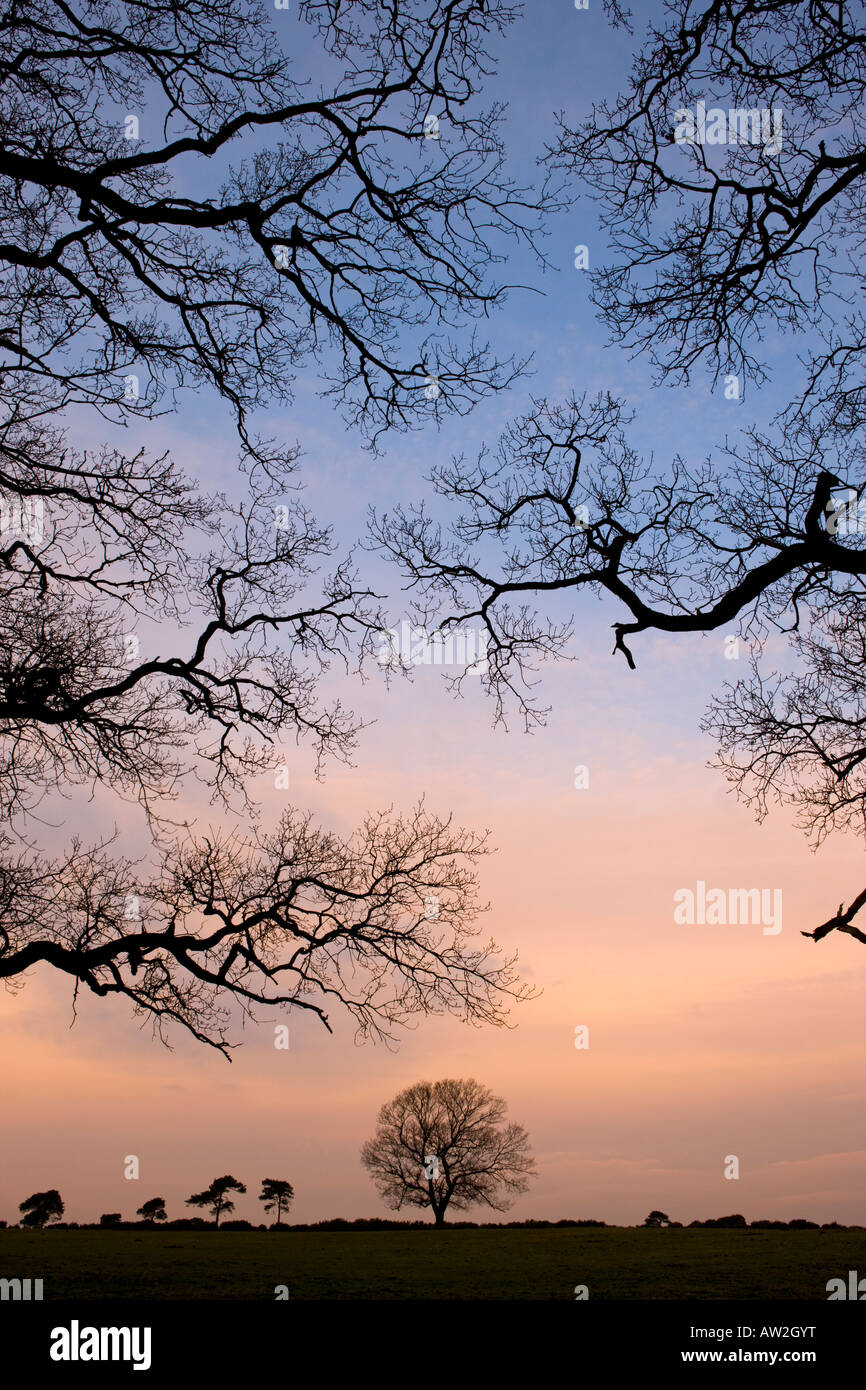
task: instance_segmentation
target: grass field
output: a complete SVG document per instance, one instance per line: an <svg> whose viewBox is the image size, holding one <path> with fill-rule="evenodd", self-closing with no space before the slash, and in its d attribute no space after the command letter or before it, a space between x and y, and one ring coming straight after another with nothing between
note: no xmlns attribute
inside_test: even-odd
<svg viewBox="0 0 866 1390"><path fill-rule="evenodd" d="M573 1300L575 1285L584 1284L593 1300L672 1299L827 1300L826 1282L856 1268L866 1277L866 1232L805 1231L586 1229L551 1230L435 1230L346 1233L63 1231L42 1233L0 1229L0 1278L43 1278L45 1300L91 1298L272 1300L278 1285L288 1286L290 1299L383 1300L440 1299Z"/></svg>

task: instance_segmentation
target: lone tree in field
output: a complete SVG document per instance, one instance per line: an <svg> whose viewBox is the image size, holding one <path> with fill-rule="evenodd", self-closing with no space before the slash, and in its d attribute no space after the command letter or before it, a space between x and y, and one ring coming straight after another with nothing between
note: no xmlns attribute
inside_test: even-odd
<svg viewBox="0 0 866 1390"><path fill-rule="evenodd" d="M363 1146L361 1160L388 1206L398 1211L404 1206L431 1207L437 1228L443 1226L449 1205L460 1211L480 1203L503 1212L527 1189L536 1165L529 1153L528 1133L519 1124L505 1124L506 1102L473 1079L418 1083L404 1090L380 1110L375 1136Z"/></svg>
<svg viewBox="0 0 866 1390"><path fill-rule="evenodd" d="M46 1192L35 1193L19 1205L19 1211L26 1214L21 1219L20 1225L27 1228L42 1229L50 1222L61 1218L64 1212L64 1204L59 1193L55 1188Z"/></svg>
<svg viewBox="0 0 866 1390"><path fill-rule="evenodd" d="M294 1196L294 1190L292 1184L285 1180L263 1179L262 1184L262 1189L259 1199L264 1205L265 1212L276 1212L276 1225L280 1225L283 1212L288 1212L289 1208Z"/></svg>
<svg viewBox="0 0 866 1390"><path fill-rule="evenodd" d="M175 1024L228 1055L227 1027L258 1004L313 1011L327 1025L326 1005L342 1004L362 1034L383 1036L414 1016L443 1011L493 1023L520 989L507 963L475 942L467 875L479 843L432 816L371 818L351 837L315 830L300 810L250 831L251 781L282 764L281 747L305 738L319 757L349 758L361 723L340 699L324 700L319 681L335 664L352 677L370 657L385 622L377 600L298 496L298 445L260 435L261 411L289 406L304 367L366 436L433 423L508 385L521 363L497 360L475 331L506 292L493 271L516 242L531 244L542 204L511 181L500 136L502 109L478 95L491 69L489 51L516 15L510 0L301 0L287 13L259 0L144 0L34 0L0 14L0 828L0 979L19 980L35 966L59 971L100 998L121 995L160 1032ZM149 422L183 404L193 391L233 422L241 467L226 493L210 491L151 443ZM61 819L58 794L86 798L95 785L140 806L146 864L130 863L108 842L39 845L42 822ZM219 831L180 830L165 806L190 779L208 784L219 803ZM424 138L430 112L447 128L447 140ZM424 917L425 896L447 904L434 923ZM299 28L313 60L294 68ZM89 443L106 422L113 438Z"/></svg>
<svg viewBox="0 0 866 1390"><path fill-rule="evenodd" d="M152 1225L156 1222L167 1221L165 1199L157 1196L145 1202L136 1212L147 1224Z"/></svg>
<svg viewBox="0 0 866 1390"><path fill-rule="evenodd" d="M214 1217L214 1225L218 1228L221 1215L231 1213L236 1208L232 1200L228 1198L227 1193L233 1191L240 1193L246 1193L245 1185L229 1175L213 1180L209 1188L198 1194L193 1194L185 1203L189 1205L209 1209Z"/></svg>
<svg viewBox="0 0 866 1390"><path fill-rule="evenodd" d="M648 1228L668 1227L671 1223L668 1215L658 1210L652 1210L643 1222L643 1226Z"/></svg>

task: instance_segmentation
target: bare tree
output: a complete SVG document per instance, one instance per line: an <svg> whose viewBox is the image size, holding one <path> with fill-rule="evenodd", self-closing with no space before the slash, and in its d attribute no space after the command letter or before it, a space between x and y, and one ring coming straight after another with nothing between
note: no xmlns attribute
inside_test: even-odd
<svg viewBox="0 0 866 1390"><path fill-rule="evenodd" d="M754 431L726 451L724 469L709 462L694 466L677 456L666 475L652 468L630 442L623 402L604 392L594 399L574 398L561 407L542 400L504 432L494 452L484 449L473 463L460 456L431 475L435 490L458 501L463 509L448 529L433 521L424 503L373 520L376 543L405 567L425 621L449 625L471 619L485 623L490 638L487 686L519 698L535 656L562 653L571 636L571 624L544 622L526 600L577 592L612 595L634 616L614 623L616 649L634 666L629 640L647 630L683 633L713 630L744 618L744 630L759 633L768 626L796 628L799 603L858 591L866 566L863 533L842 534L835 525L842 482L828 467L815 470L813 458L836 462L829 432L774 442ZM804 464L801 450L809 443L809 462Z"/></svg>
<svg viewBox="0 0 866 1390"><path fill-rule="evenodd" d="M761 379L767 370L761 332L774 328L818 330L824 338L824 360L818 352L812 365L829 372L857 373L866 342L859 333L864 281L862 266L848 256L860 243L866 152L861 119L866 86L864 14L859 0L827 4L806 0L670 0L660 24L649 22L646 42L636 51L630 82L613 103L604 103L576 129L564 119L549 161L577 178L597 196L613 246L613 260L593 276L596 301L615 339L650 354L664 376L687 379L696 364L707 362L713 373L742 372Z"/></svg>
<svg viewBox="0 0 866 1390"><path fill-rule="evenodd" d="M339 361L340 388L372 430L435 418L509 379L475 344L463 353L427 337L406 365L397 360L410 331L487 314L504 289L487 284L497 234L528 238L537 210L506 178L496 110L476 111L475 88L488 68L484 42L510 22L515 12L501 2L402 0L385 11L371 0L301 0L299 14L344 75L315 96L294 78L265 7L232 0L147 0L121 22L109 5L41 2L5 15L0 106L0 265L4 331L0 337L3 608L20 639L6 658L4 718L28 722L28 737L66 740L104 772L106 746L119 755L126 783L148 782L155 742L172 741L171 709L211 728L219 748L241 724L267 731L293 723L340 749L350 735L346 720L318 719L310 706L317 662L343 653L347 637L368 632L373 617L344 565L314 599L309 581L331 551L330 536L293 497L297 447L261 440L248 429L251 409L290 398L294 372L331 344ZM49 416L81 402L126 425L167 409L183 386L211 386L235 411L250 490L240 502L202 496L169 459L70 449ZM123 645L142 613L193 625L186 646L160 660L138 661L135 643ZM240 161L197 199L173 187L182 165L213 184L214 156L239 146ZM127 712L149 754L130 763L121 725ZM424 138L428 109L446 126L438 140ZM274 656L265 639L287 636L289 655ZM271 140L267 151L243 143L263 134ZM412 158L412 170L396 178L396 160ZM267 660L267 683L250 673Z"/></svg>
<svg viewBox="0 0 866 1390"><path fill-rule="evenodd" d="M446 626L472 619L488 628L488 682L500 718L513 698L527 721L544 718L531 693L536 658L564 653L573 635L569 618L544 616L558 598L586 593L612 597L625 613L614 622L614 648L634 667L634 639L643 632L694 633L733 627L758 650L772 630L793 635L792 659L811 659L811 680L830 676L839 682L824 711L813 687L786 686L799 708L767 714L760 685L749 695L741 688L720 723L721 755L740 785L791 792L827 826L843 822L840 805L858 801L857 674L866 572L866 334L866 282L860 256L865 159L866 39L861 4L822 5L806 0L673 0L637 52L629 88L574 130L564 119L548 160L598 197L613 260L594 275L594 298L615 340L652 356L663 379L687 379L700 362L743 385L767 373L762 340L771 329L801 333L805 366L802 386L768 429L751 428L713 457L696 463L678 455L662 470L634 446L623 402L607 394L557 403L541 399L506 431L495 448L436 470L432 484L461 509L446 527L422 504L373 520L375 541L402 565L415 591L421 620ZM849 925L862 895L813 935ZM836 619L851 628L840 640Z"/></svg>
<svg viewBox="0 0 866 1390"><path fill-rule="evenodd" d="M142 878L139 867L103 847L74 847L64 859L49 863L25 850L7 867L0 910L0 978L12 979L42 960L103 996L120 994L164 1036L165 1025L175 1021L228 1057L233 1009L253 1018L256 1004L308 1011L329 1028L328 1004L338 1002L355 1020L359 1035L384 1038L416 1016L449 1012L471 1021L502 1024L504 1002L530 998L535 991L517 977L513 958L503 959L492 942L477 943L479 904L473 863L484 850L484 837L458 830L418 808L410 817L371 815L356 836L344 840L313 825L310 817L288 811L274 831L245 836L224 833L180 838L166 849L161 869L152 879ZM429 897L437 898L438 915L430 917ZM139 917L130 921L130 896Z"/></svg>
<svg viewBox="0 0 866 1390"><path fill-rule="evenodd" d="M751 658L749 678L726 684L721 695L714 699L703 724L718 740L717 762L741 798L754 807L761 821L773 803L794 807L799 823L817 848L833 830L850 831L866 838L866 675L866 615L861 604L849 604L810 614L809 629L791 637L799 668L796 673L765 675L757 658ZM852 922L866 902L866 888L812 932L802 933L817 942L836 929L866 945L866 934Z"/></svg>
<svg viewBox="0 0 866 1390"><path fill-rule="evenodd" d="M290 16L247 0L146 0L121 16L106 0L40 0L0 17L0 810L0 978L12 983L41 961L102 996L121 992L160 1028L172 1019L224 1051L231 1004L279 1003L324 1014L324 997L345 1001L365 1033L438 1007L502 1021L498 1000L521 993L508 964L469 944L470 872L480 842L432 816L372 818L352 839L330 837L293 811L275 832L196 837L168 821L166 805L193 777L211 788L225 815L256 812L249 780L272 765L281 740L309 739L318 758L352 756L360 721L338 701L320 701L319 679L332 668L358 672L383 621L377 601L297 495L298 447L257 433L255 411L291 400L294 375L306 364L326 374L327 388L374 443L382 430L436 420L507 384L521 364L497 362L470 328L505 296L491 270L514 237L530 244L545 200L512 184L498 132L501 110L480 104L489 43L516 13L502 0L302 0ZM208 494L167 455L75 444L83 412L138 431L190 389L208 390L233 413L240 447L241 491ZM96 784L143 806L154 847L146 869L118 856L109 841L48 852L33 813ZM280 24L298 25L331 81L298 78L280 40ZM438 924L417 921L417 890L442 891L445 911Z"/></svg>
<svg viewBox="0 0 866 1390"><path fill-rule="evenodd" d="M349 405L351 418L378 430L423 412L466 408L479 393L506 382L511 372L476 341L461 349L450 335L457 318L483 317L505 292L489 275L511 238L528 238L537 224L535 199L508 180L498 130L501 106L482 107L476 93L490 69L488 42L510 24L517 10L500 0L406 0L384 7L375 0L300 0L289 16L243 0L144 0L122 18L106 0L37 2L7 11L2 21L2 139L5 389L25 416L83 400L120 419L150 413L179 386L212 384L233 406L243 433L248 410L269 397L287 400L298 364L329 346L338 350L333 388ZM301 40L333 80L315 83L298 74L290 53ZM431 373L440 387L432 407L426 388ZM122 378L138 374L136 391Z"/></svg>
<svg viewBox="0 0 866 1390"><path fill-rule="evenodd" d="M362 1147L362 1160L382 1197L390 1207L399 1211L404 1205L432 1208L437 1228L444 1225L447 1208L462 1210L481 1204L503 1212L528 1188L536 1163L530 1155L528 1135L521 1125L505 1123L506 1102L473 1079L418 1083L403 1090L379 1112L376 1135Z"/></svg>

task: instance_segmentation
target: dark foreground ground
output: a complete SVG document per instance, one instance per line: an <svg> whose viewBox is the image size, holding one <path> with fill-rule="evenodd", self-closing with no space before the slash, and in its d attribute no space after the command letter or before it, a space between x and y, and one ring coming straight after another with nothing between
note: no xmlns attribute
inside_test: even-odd
<svg viewBox="0 0 866 1390"><path fill-rule="evenodd" d="M42 1278L45 1300L90 1298L274 1300L277 1286L287 1286L290 1299L413 1299L574 1300L576 1285L587 1285L590 1300L674 1299L827 1300L826 1282L857 1269L866 1278L866 1232L608 1228L604 1229L405 1231L342 1233L295 1232L45 1231L0 1230L0 1278Z"/></svg>

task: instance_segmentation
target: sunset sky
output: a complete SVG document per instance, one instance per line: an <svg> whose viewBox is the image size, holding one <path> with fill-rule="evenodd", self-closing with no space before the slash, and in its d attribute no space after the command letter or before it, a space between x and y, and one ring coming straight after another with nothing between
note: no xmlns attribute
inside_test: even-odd
<svg viewBox="0 0 866 1390"><path fill-rule="evenodd" d="M713 745L697 728L710 696L739 672L725 656L723 632L674 640L650 633L635 640L636 672L611 653L615 604L583 598L556 611L575 614L574 661L540 668L539 699L552 709L545 726L527 735L515 710L507 730L493 725L493 707L475 687L456 701L432 667L390 684L374 668L367 683L332 685L368 724L352 768L331 765L317 783L310 748L291 749L289 793L260 782L265 825L290 801L346 834L370 811L417 804L490 834L496 852L483 863L484 930L519 957L522 972L541 993L512 1011L509 1029L471 1028L446 1018L421 1019L394 1049L355 1042L352 1019L333 1008L331 1036L310 1017L289 1018L291 1049L274 1050L275 1010L237 1032L233 1063L176 1031L169 1052L119 1003L81 992L74 1027L71 983L43 968L1 998L0 1033L5 1058L0 1156L0 1218L16 1221L18 1204L33 1191L59 1187L69 1220L86 1221L117 1209L128 1219L149 1196L165 1196L170 1217L192 1215L183 1200L226 1172L248 1184L235 1215L263 1221L257 1197L262 1177L288 1178L295 1186L294 1221L387 1214L358 1158L382 1104L415 1080L473 1076L502 1096L531 1139L539 1176L508 1216L637 1223L654 1207L681 1221L729 1214L866 1224L866 1080L863 1063L866 950L840 933L818 944L801 937L864 887L863 849L856 839L833 839L815 855L783 809L759 825L710 766ZM592 203L583 199L551 224L545 249L554 269L543 277L527 255L499 268L501 276L541 292L515 291L488 328L498 352L534 353L533 374L462 421L384 441L381 457L371 456L318 394L314 369L299 374L295 408L268 416L267 431L301 443L307 503L347 547L364 534L368 504L383 508L429 496L425 473L461 450L470 458L536 397L612 389L637 412L630 438L661 465L678 452L695 461L748 423L766 421L788 396L797 364L792 343L767 343L775 380L734 403L699 377L689 388L656 387L649 366L606 345L573 259L574 244L588 244L593 265L605 252ZM632 42L609 31L597 0L580 13L566 0L535 0L499 46L500 68L489 95L508 101L508 134L518 176L532 177L534 156L555 134L554 111L575 120L624 83ZM232 488L235 452L228 415L211 399L189 397L175 415L142 427L136 443L172 454L208 486ZM754 925L678 925L673 894L700 881L711 887L782 889L783 927L775 936ZM136 811L99 792L42 809L56 841L118 829L130 855L146 846ZM360 555L397 622L406 614L397 571ZM220 809L190 798L181 808L205 827L221 817ZM106 438L106 426L85 418L70 422L80 440ZM299 60L310 40L299 26L285 45ZM140 1181L123 1179L124 1158L139 1156ZM727 1155L739 1157L740 1180L723 1177ZM589 768L589 788L573 786L578 763ZM573 1046L579 1025L589 1028L589 1049ZM474 1208L472 1219L506 1219Z"/></svg>

